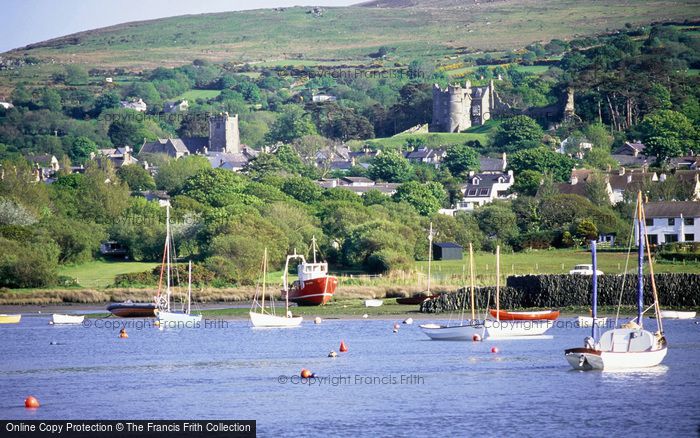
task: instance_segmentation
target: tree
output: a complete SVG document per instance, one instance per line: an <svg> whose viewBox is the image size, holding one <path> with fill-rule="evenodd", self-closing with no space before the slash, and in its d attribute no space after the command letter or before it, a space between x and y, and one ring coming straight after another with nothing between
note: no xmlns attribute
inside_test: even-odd
<svg viewBox="0 0 700 438"><path fill-rule="evenodd" d="M394 152L387 152L378 155L371 161L371 165L369 169L370 178L390 182L403 182L411 178L412 170L410 163L402 156Z"/></svg>
<svg viewBox="0 0 700 438"><path fill-rule="evenodd" d="M574 167L575 161L569 157L550 150L543 147L518 151L510 156L509 167L514 171L517 180L517 175L526 170L533 170L543 174L547 173L551 174L555 181L562 182L567 181L570 177L571 171Z"/></svg>
<svg viewBox="0 0 700 438"><path fill-rule="evenodd" d="M684 114L670 110L662 110L645 117L640 127L644 135L643 140L646 146L645 153L648 156L656 156L659 162L664 162L671 158L680 156L692 150L697 150L698 140L698 134L692 123Z"/></svg>
<svg viewBox="0 0 700 438"><path fill-rule="evenodd" d="M160 166L158 172L155 177L156 187L161 190L164 190L171 194L179 192L187 179L192 176L203 170L210 169L211 165L205 157L192 155L176 159L169 160L165 164Z"/></svg>
<svg viewBox="0 0 700 438"><path fill-rule="evenodd" d="M242 193L246 183L246 178L239 174L220 168L203 170L188 178L179 192L199 202L215 207L221 207L233 204L251 204L260 199Z"/></svg>
<svg viewBox="0 0 700 438"><path fill-rule="evenodd" d="M151 175L150 172L139 165L123 165L117 172L117 174L121 180L127 184L132 191L142 191L155 189L156 185L154 179Z"/></svg>
<svg viewBox="0 0 700 438"><path fill-rule="evenodd" d="M404 201L411 205L422 215L429 216L435 214L441 206L443 201L446 197L446 193L440 184L435 182L420 183L416 181L410 181L399 186L395 194L391 197L398 202Z"/></svg>
<svg viewBox="0 0 700 438"><path fill-rule="evenodd" d="M298 154L290 145L284 144L279 147L275 153L275 155L278 159L285 170L291 173L298 174L302 173L304 169L304 165L301 160Z"/></svg>
<svg viewBox="0 0 700 438"><path fill-rule="evenodd" d="M316 128L308 114L300 107L296 105L287 105L282 108L282 113L273 124L266 136L266 140L270 143L282 142L285 143L290 143L297 139L307 135L313 135L317 134Z"/></svg>
<svg viewBox="0 0 700 438"><path fill-rule="evenodd" d="M157 137L147 130L143 122L139 120L132 119L128 117L117 117L117 119L111 123L108 130L108 134L114 146L118 147L125 146L130 146L139 147L143 144L144 140L155 140Z"/></svg>
<svg viewBox="0 0 700 438"><path fill-rule="evenodd" d="M526 169L519 173L517 178L516 178L512 187L512 191L523 196L535 196L539 189L543 179L542 173L534 170Z"/></svg>
<svg viewBox="0 0 700 438"><path fill-rule="evenodd" d="M508 240L517 236L519 232L517 225L517 219L515 213L506 204L496 203L491 203L479 208L475 214L481 229L487 237L503 242Z"/></svg>
<svg viewBox="0 0 700 438"><path fill-rule="evenodd" d="M298 176L294 176L286 179L281 188L283 192L291 196L301 202L308 203L314 202L320 198L323 190L313 181L307 178Z"/></svg>
<svg viewBox="0 0 700 438"><path fill-rule="evenodd" d="M456 145L449 148L443 161L444 165L446 166L452 175L458 176L470 171L479 171L479 155L477 151L466 145Z"/></svg>
<svg viewBox="0 0 700 438"><path fill-rule="evenodd" d="M79 220L59 217L54 217L47 221L45 227L51 237L58 245L60 249L59 259L59 263L83 263L92 260L94 254L96 254L99 250L101 242L107 239L107 235L102 227L98 225L84 222Z"/></svg>
<svg viewBox="0 0 700 438"><path fill-rule="evenodd" d="M120 96L116 93L111 91L99 96L95 101L95 111L96 115L100 114L104 111L110 109L115 109L120 107Z"/></svg>
<svg viewBox="0 0 700 438"><path fill-rule="evenodd" d="M55 89L49 88L44 88L41 94L41 106L46 109L53 112L57 112L61 111L62 107L61 97L59 93Z"/></svg>
<svg viewBox="0 0 700 438"><path fill-rule="evenodd" d="M90 139L84 136L80 136L75 139L70 146L69 155L74 162L79 164L83 164L90 159L92 154L97 152L97 145Z"/></svg>
<svg viewBox="0 0 700 438"><path fill-rule="evenodd" d="M542 129L536 121L529 117L524 115L518 115L504 121L498 128L494 136L493 145L507 152L512 152L521 149L535 147L541 144L544 133Z"/></svg>
<svg viewBox="0 0 700 438"><path fill-rule="evenodd" d="M82 85L86 83L89 78L88 74L86 70L83 66L73 64L65 65L65 73L66 83L69 85Z"/></svg>

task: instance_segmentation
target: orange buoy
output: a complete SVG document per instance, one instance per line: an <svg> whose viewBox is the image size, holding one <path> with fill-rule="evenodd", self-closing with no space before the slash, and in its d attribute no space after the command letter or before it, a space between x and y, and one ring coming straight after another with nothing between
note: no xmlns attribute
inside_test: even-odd
<svg viewBox="0 0 700 438"><path fill-rule="evenodd" d="M304 369L301 370L300 376L303 378L309 378L314 377L314 374L309 370L304 368Z"/></svg>
<svg viewBox="0 0 700 438"><path fill-rule="evenodd" d="M119 336L119 338L128 338L128 335L125 329L123 327L120 331Z"/></svg>
<svg viewBox="0 0 700 438"><path fill-rule="evenodd" d="M494 346L494 347L491 348L491 353L498 353L499 351L499 349L498 348Z"/></svg>
<svg viewBox="0 0 700 438"><path fill-rule="evenodd" d="M472 338L473 341L476 342L481 341L481 336L478 334L474 334Z"/></svg>
<svg viewBox="0 0 700 438"><path fill-rule="evenodd" d="M348 350L348 349L345 343L341 339L341 343L339 349L340 352L347 352Z"/></svg>
<svg viewBox="0 0 700 438"><path fill-rule="evenodd" d="M40 407L40 404L38 400L33 396L28 396L25 400L25 406L26 408L35 409Z"/></svg>
<svg viewBox="0 0 700 438"><path fill-rule="evenodd" d="M393 327L396 331L397 330L400 328L400 325L397 323L395 323Z"/></svg>

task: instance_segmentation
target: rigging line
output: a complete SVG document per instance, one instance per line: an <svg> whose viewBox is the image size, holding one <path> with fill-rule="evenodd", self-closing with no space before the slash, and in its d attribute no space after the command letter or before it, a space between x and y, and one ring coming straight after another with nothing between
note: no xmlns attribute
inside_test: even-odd
<svg viewBox="0 0 700 438"><path fill-rule="evenodd" d="M625 267L623 274L623 279L619 295L618 302L617 311L616 313L614 327L617 327L619 319L622 302L622 298L626 283L628 272L632 245L634 238L634 221L632 221L631 231L629 239L628 250L626 258Z"/></svg>
<svg viewBox="0 0 700 438"><path fill-rule="evenodd" d="M656 286L651 253L649 241L647 232L646 227L646 217L643 205L640 208L642 218L639 223L644 222L644 235L645 239L648 258L648 262L651 281L652 291L654 302L655 314L657 321L657 328L660 333L663 333L663 329L662 320L660 312L660 306L658 296L658 292Z"/></svg>

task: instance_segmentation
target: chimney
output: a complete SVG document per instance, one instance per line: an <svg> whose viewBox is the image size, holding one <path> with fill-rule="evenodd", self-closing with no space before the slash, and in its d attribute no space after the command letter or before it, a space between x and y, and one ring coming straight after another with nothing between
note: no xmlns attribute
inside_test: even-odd
<svg viewBox="0 0 700 438"><path fill-rule="evenodd" d="M625 175L625 168L626 167L622 166L619 169L619 175L621 176Z"/></svg>
<svg viewBox="0 0 700 438"><path fill-rule="evenodd" d="M474 177L475 173L474 171L469 171L469 175L470 179L472 177Z"/></svg>
<svg viewBox="0 0 700 438"><path fill-rule="evenodd" d="M573 175L572 175L570 180L570 184L572 185L576 185L578 182L578 177Z"/></svg>
<svg viewBox="0 0 700 438"><path fill-rule="evenodd" d="M503 152L502 155L502 162L503 162L502 166L502 170L505 170L507 167L507 156L506 152Z"/></svg>
<svg viewBox="0 0 700 438"><path fill-rule="evenodd" d="M628 174L627 177L627 182L629 185L632 181L632 174Z"/></svg>
<svg viewBox="0 0 700 438"><path fill-rule="evenodd" d="M513 175L513 170L508 170L507 173L510 177L513 177L514 173Z"/></svg>

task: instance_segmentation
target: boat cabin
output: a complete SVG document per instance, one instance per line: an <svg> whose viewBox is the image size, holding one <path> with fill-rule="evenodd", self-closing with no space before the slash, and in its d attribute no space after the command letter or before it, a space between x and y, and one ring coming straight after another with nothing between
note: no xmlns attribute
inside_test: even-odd
<svg viewBox="0 0 700 438"><path fill-rule="evenodd" d="M656 345L656 341L651 333L647 331L636 329L615 329L604 333L600 340L600 350L617 353L636 352L642 352L651 350L654 345Z"/></svg>
<svg viewBox="0 0 700 438"><path fill-rule="evenodd" d="M300 281L302 282L310 280L327 276L328 270L328 263L308 263L304 262L298 265L298 276Z"/></svg>

